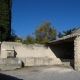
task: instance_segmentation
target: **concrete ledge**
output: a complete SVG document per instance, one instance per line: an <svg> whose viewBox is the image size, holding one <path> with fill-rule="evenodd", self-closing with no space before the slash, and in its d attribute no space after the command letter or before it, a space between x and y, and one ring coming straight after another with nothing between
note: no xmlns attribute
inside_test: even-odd
<svg viewBox="0 0 80 80"><path fill-rule="evenodd" d="M0 58L0 69L3 70L14 70L18 68L21 68L22 66L22 61L20 59L16 58Z"/></svg>
<svg viewBox="0 0 80 80"><path fill-rule="evenodd" d="M42 57L36 57L38 58L34 57L29 57L27 58L20 58L24 65L25 66L39 66L52 65L62 64L62 63L59 58L58 60L57 58L56 62L54 58Z"/></svg>

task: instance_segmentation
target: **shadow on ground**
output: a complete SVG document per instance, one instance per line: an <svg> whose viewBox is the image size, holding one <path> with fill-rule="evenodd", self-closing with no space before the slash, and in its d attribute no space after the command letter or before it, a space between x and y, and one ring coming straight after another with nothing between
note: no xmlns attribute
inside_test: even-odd
<svg viewBox="0 0 80 80"><path fill-rule="evenodd" d="M19 79L15 77L3 74L0 73L0 80L21 80L23 79Z"/></svg>

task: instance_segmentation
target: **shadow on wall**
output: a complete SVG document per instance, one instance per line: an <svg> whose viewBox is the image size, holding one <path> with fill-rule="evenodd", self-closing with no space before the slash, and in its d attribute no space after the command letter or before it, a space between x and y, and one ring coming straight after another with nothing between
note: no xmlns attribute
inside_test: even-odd
<svg viewBox="0 0 80 80"><path fill-rule="evenodd" d="M7 75L3 74L0 73L0 80L21 80L23 79L18 79L18 78Z"/></svg>
<svg viewBox="0 0 80 80"><path fill-rule="evenodd" d="M17 53L14 49L14 57L16 57Z"/></svg>
<svg viewBox="0 0 80 80"><path fill-rule="evenodd" d="M17 53L15 50L15 48L13 46L14 52L14 57L16 57Z"/></svg>
<svg viewBox="0 0 80 80"><path fill-rule="evenodd" d="M74 59L74 42L72 41L70 42L65 42L56 44L49 46L50 48L57 58L64 59Z"/></svg>
<svg viewBox="0 0 80 80"><path fill-rule="evenodd" d="M69 62L72 67L74 68L74 41L69 41L71 42L64 42L56 44L50 45L49 46L51 50L55 55L55 56L61 60L62 62L67 64Z"/></svg>
<svg viewBox="0 0 80 80"><path fill-rule="evenodd" d="M14 57L16 57L17 53L14 48ZM22 60L22 67L24 67L24 62Z"/></svg>
<svg viewBox="0 0 80 80"><path fill-rule="evenodd" d="M14 57L16 57L17 53L14 48ZM24 62L22 60L22 67L24 67Z"/></svg>
<svg viewBox="0 0 80 80"><path fill-rule="evenodd" d="M61 59L65 58L65 50L66 52L64 45L65 44L54 44L49 46L52 52L54 53L56 57Z"/></svg>

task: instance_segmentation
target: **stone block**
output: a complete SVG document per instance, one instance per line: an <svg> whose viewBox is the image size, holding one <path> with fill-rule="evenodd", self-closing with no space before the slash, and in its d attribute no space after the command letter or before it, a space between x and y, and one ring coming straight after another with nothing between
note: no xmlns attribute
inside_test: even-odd
<svg viewBox="0 0 80 80"><path fill-rule="evenodd" d="M45 64L42 62L44 62L43 58L37 58L33 61L35 61L35 66L40 66Z"/></svg>
<svg viewBox="0 0 80 80"><path fill-rule="evenodd" d="M3 70L14 70L18 68L21 68L22 66L22 61L20 59L16 58L0 58L0 69Z"/></svg>
<svg viewBox="0 0 80 80"><path fill-rule="evenodd" d="M7 58L14 58L14 50L7 50Z"/></svg>
<svg viewBox="0 0 80 80"><path fill-rule="evenodd" d="M34 60L33 58L26 58L26 61L25 66L34 66L35 65Z"/></svg>

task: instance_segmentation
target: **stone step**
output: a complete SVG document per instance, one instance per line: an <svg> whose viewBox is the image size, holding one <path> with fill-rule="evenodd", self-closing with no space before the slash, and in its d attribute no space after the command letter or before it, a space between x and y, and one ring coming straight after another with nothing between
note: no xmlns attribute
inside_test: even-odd
<svg viewBox="0 0 80 80"><path fill-rule="evenodd" d="M20 59L16 58L0 58L0 69L3 70L14 70L18 68L21 68L22 66L22 61Z"/></svg>

